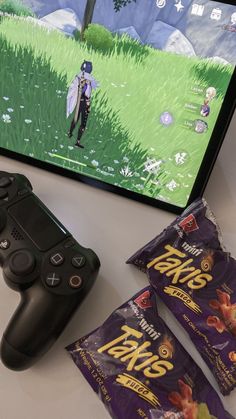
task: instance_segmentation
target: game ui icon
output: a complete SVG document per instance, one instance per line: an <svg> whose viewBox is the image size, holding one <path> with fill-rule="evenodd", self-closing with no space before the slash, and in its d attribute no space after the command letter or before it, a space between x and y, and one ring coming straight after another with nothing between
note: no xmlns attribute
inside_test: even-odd
<svg viewBox="0 0 236 419"><path fill-rule="evenodd" d="M166 111L167 112L163 112L160 117L160 123L163 125L167 126L171 125L174 121L172 114L170 112Z"/></svg>
<svg viewBox="0 0 236 419"><path fill-rule="evenodd" d="M214 8L212 11L210 16L211 20L213 20L217 21L221 20L222 14L222 10L219 8Z"/></svg>
<svg viewBox="0 0 236 419"><path fill-rule="evenodd" d="M236 12L234 12L231 16L231 25L236 26Z"/></svg>
<svg viewBox="0 0 236 419"><path fill-rule="evenodd" d="M88 61L84 61L81 67L81 71L74 79L70 86L67 97L67 119L74 111L74 116L68 133L68 137L71 138L74 130L81 117L81 123L78 132L77 137L77 141L74 145L78 147L84 148L80 141L85 131L87 124L88 118L90 111L92 90L98 88L98 82L91 76L92 68L93 70L92 62Z"/></svg>
<svg viewBox="0 0 236 419"><path fill-rule="evenodd" d="M209 107L208 102L209 101L205 100L203 105L201 107L200 114L204 117L208 117L210 113L210 105Z"/></svg>
<svg viewBox="0 0 236 419"><path fill-rule="evenodd" d="M194 121L194 131L198 133L199 134L205 133L208 129L208 125L205 121L198 119Z"/></svg>
<svg viewBox="0 0 236 419"><path fill-rule="evenodd" d="M206 91L206 100L208 100L208 102L209 102L215 98L217 93L216 89L213 87L209 87Z"/></svg>

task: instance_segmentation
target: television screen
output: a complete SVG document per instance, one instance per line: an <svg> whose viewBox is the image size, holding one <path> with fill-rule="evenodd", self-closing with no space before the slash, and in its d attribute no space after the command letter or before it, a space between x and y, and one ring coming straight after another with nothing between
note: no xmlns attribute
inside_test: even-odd
<svg viewBox="0 0 236 419"><path fill-rule="evenodd" d="M236 23L236 5L205 0L73 0L62 2L67 7L62 10L60 1L12 0L1 0L0 6L0 145L2 152L83 180L155 205L176 211L185 207L194 198L203 191L235 107Z"/></svg>

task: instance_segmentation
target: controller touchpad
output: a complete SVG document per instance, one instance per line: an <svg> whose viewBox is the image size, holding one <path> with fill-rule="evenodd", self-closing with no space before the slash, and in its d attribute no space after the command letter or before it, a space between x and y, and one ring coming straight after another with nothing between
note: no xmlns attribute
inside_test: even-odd
<svg viewBox="0 0 236 419"><path fill-rule="evenodd" d="M42 251L46 251L53 247L67 236L67 232L63 227L53 216L47 209L43 204L39 206L39 200L33 196L29 196L24 199L10 207L8 211L10 215L18 224L30 238L38 248L38 249Z"/></svg>

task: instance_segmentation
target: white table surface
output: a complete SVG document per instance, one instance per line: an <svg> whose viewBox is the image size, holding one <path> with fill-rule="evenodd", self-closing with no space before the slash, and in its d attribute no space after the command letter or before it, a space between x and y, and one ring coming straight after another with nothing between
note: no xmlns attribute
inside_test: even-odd
<svg viewBox="0 0 236 419"><path fill-rule="evenodd" d="M101 268L98 278L92 290L52 349L32 369L19 373L8 370L0 362L0 419L81 419L103 419L110 418L103 405L87 383L64 349L64 347L100 325L113 310L148 283L146 276L134 268L125 264L125 260L135 251L160 232L174 219L174 215L81 183L4 157L0 157L0 170L23 173L30 179L36 193L82 245L93 248L101 259ZM225 244L236 258L236 114L235 114L211 176L204 195L216 216L221 227ZM212 385L217 389L217 385L212 375L185 334L172 315L161 305L159 309L161 315L201 367ZM4 331L9 320L19 301L19 295L7 287L0 273L0 334ZM232 415L236 418L236 389L229 396L222 398L224 405Z"/></svg>

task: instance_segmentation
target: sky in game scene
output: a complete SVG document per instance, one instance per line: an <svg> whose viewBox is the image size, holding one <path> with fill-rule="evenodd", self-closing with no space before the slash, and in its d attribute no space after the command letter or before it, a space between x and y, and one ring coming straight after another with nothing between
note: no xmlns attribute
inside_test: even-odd
<svg viewBox="0 0 236 419"><path fill-rule="evenodd" d="M50 1L38 0L10 1L0 0L0 79L0 146L39 160L48 162L119 187L182 207L186 205L222 105L236 62L236 6L201 0L145 0L145 8L143 0L86 0ZM78 75L81 82L81 66L85 60L93 65L86 63L81 96L78 95ZM75 129L70 133L71 122L76 121ZM83 21L90 26L84 31ZM77 141L82 147L76 146Z"/></svg>

